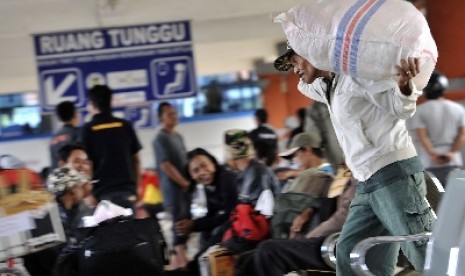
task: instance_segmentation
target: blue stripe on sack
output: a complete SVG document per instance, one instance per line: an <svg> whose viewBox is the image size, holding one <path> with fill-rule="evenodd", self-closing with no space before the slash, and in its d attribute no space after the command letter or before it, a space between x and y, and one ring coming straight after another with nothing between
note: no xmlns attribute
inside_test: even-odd
<svg viewBox="0 0 465 276"><path fill-rule="evenodd" d="M356 14L359 9L366 3L366 0L359 0L345 13L338 26L336 37L336 41L334 50L333 55L334 60L333 69L334 72L341 72L341 62L342 48L344 37L347 27L352 19Z"/></svg>
<svg viewBox="0 0 465 276"><path fill-rule="evenodd" d="M360 38L367 24L376 11L387 1L385 0L378 0L366 13L361 20L356 28L352 39L352 43L350 51L349 62L349 70L352 76L357 76L356 72L357 70L357 63L358 59L357 59L359 48Z"/></svg>

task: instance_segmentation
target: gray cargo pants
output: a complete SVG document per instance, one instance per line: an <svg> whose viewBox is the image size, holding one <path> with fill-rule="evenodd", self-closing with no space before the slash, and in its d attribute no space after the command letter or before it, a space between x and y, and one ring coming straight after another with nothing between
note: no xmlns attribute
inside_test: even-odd
<svg viewBox="0 0 465 276"><path fill-rule="evenodd" d="M418 172L407 177L399 179L390 184L366 193L357 193L351 204L349 214L337 243L337 275L355 275L350 266L350 252L358 242L366 238L375 236L416 234L427 231L431 231L435 217L425 197L426 193L426 187L423 172ZM399 249L398 244L376 246L368 251L366 258L367 264L373 274L378 276L393 275ZM423 270L426 248L426 241L411 243L402 243L400 246L404 254L418 272Z"/></svg>

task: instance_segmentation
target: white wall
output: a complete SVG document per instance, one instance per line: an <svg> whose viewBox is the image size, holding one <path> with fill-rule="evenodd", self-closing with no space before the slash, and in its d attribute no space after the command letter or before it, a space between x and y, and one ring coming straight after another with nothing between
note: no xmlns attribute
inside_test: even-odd
<svg viewBox="0 0 465 276"><path fill-rule="evenodd" d="M223 160L223 134L227 129L237 128L249 130L253 129L255 125L252 115L244 115L239 117L184 123L180 124L177 129L179 133L183 136L188 150L198 147L202 147L206 149L221 161ZM34 139L5 142L0 143L0 154L10 154L17 157L26 163L28 167L39 172L44 167L49 165L50 160L49 147L49 138L43 138L41 139ZM158 129L154 129L138 130L138 136L143 147L141 153L142 167L154 167L154 159L152 146L152 142Z"/></svg>

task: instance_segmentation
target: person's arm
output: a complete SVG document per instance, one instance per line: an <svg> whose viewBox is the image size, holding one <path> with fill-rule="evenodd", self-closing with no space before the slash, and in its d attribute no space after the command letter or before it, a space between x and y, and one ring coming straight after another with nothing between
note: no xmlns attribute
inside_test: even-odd
<svg viewBox="0 0 465 276"><path fill-rule="evenodd" d="M449 162L453 159L455 155L459 153L461 149L465 146L465 127L463 126L462 126L458 128L458 131L453 144L449 151L445 155L448 159Z"/></svg>
<svg viewBox="0 0 465 276"><path fill-rule="evenodd" d="M295 178L299 176L302 172L301 170L296 170L290 169L288 170L284 170L276 173L277 178L280 180L286 180Z"/></svg>
<svg viewBox="0 0 465 276"><path fill-rule="evenodd" d="M302 228L311 218L314 212L314 208L306 208L306 209L294 219L290 229L290 234L289 239L294 239L295 238L297 234L301 232Z"/></svg>
<svg viewBox="0 0 465 276"><path fill-rule="evenodd" d="M169 161L163 161L160 165L161 169L167 174L169 178L182 188L186 190L190 187L190 183Z"/></svg>
<svg viewBox="0 0 465 276"><path fill-rule="evenodd" d="M142 146L133 127L129 122L125 122L128 133L130 140L130 148L133 158L134 173L136 184L137 189L136 191L138 193L141 180L141 164L140 155L139 153L142 148Z"/></svg>
<svg viewBox="0 0 465 276"><path fill-rule="evenodd" d="M447 161L441 159L439 154L436 151L431 141L428 136L427 132L425 128L415 128L417 136L426 152L428 153L433 164L436 164L447 163Z"/></svg>
<svg viewBox="0 0 465 276"><path fill-rule="evenodd" d="M350 183L349 185L342 194L338 200L337 209L333 215L327 220L323 222L314 229L307 234L305 238L310 238L314 237L325 236L341 231L343 225L346 219L349 212L349 207L351 202L355 195L356 187L355 183Z"/></svg>
<svg viewBox="0 0 465 276"><path fill-rule="evenodd" d="M399 118L405 120L413 116L416 110L416 104L418 97L422 96L422 91L417 90L415 85L412 80L419 72L418 59L409 58L407 63L405 60L401 60L401 66L397 66L398 73L397 84L394 80L372 81L360 81L360 87L355 88L355 93L362 93L365 98L374 105Z"/></svg>
<svg viewBox="0 0 465 276"><path fill-rule="evenodd" d="M138 195L139 195L141 190L141 168L140 155L139 153L135 153L133 156L134 170L135 170L136 184L137 190L136 188L137 194Z"/></svg>
<svg viewBox="0 0 465 276"><path fill-rule="evenodd" d="M172 165L169 158L169 153L168 149L170 146L168 142L165 137L161 136L157 136L155 140L153 145L155 153L155 157L159 163L160 169L164 171L171 180L184 189L188 189L191 183L179 172L177 168Z"/></svg>

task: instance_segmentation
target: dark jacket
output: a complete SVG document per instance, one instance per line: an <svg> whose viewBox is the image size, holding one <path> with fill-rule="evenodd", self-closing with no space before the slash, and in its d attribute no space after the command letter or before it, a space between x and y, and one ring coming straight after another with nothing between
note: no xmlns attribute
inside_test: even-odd
<svg viewBox="0 0 465 276"><path fill-rule="evenodd" d="M234 208L237 202L238 195L236 183L236 173L233 172L221 166L219 166L216 171L214 181L211 185L205 186L205 196L206 194L208 212L205 217L194 220L193 230L197 232L211 230L221 225L229 220L230 213Z"/></svg>
<svg viewBox="0 0 465 276"><path fill-rule="evenodd" d="M53 136L50 142L51 167L52 170L57 168L59 159L58 152L59 149L64 146L78 141L80 129L69 124L64 124L63 127L53 134Z"/></svg>
<svg viewBox="0 0 465 276"><path fill-rule="evenodd" d="M280 193L280 185L279 181L273 171L257 160L256 159L252 159L246 169L239 174L237 180L237 184L239 191L239 201L244 202L251 203L255 205L261 193L266 189L270 189L275 196Z"/></svg>

